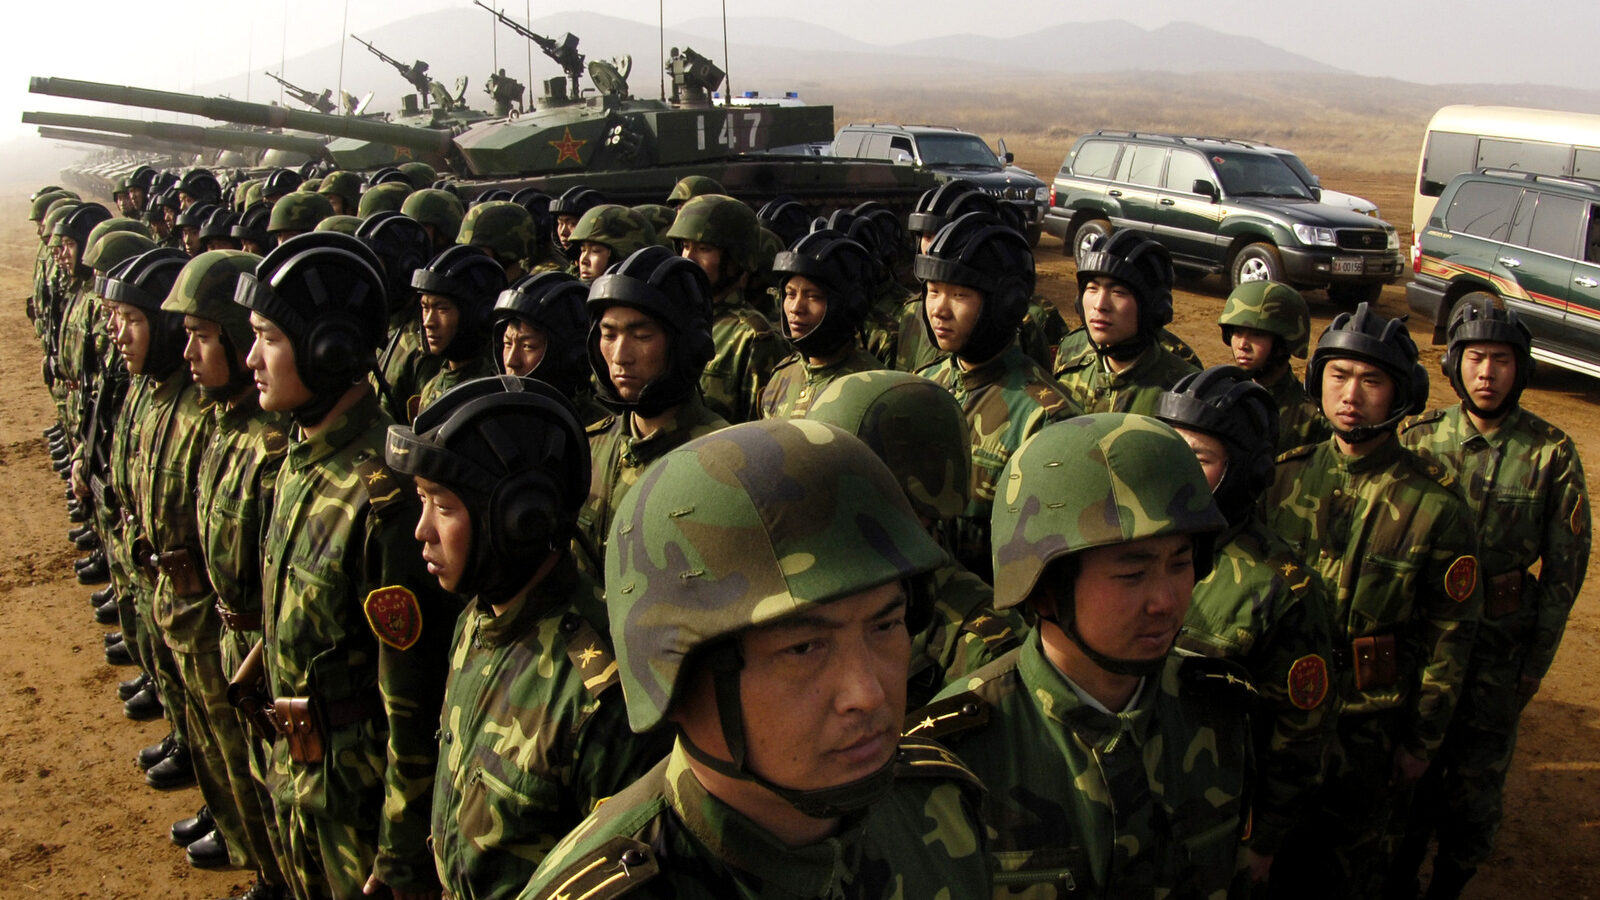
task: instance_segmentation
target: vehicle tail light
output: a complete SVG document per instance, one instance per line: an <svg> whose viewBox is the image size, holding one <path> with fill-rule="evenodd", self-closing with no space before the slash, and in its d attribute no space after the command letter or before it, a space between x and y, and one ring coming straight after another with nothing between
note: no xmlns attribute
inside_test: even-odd
<svg viewBox="0 0 1600 900"><path fill-rule="evenodd" d="M1420 273L1421 259L1421 254L1420 241L1414 238L1411 250L1411 255L1412 267L1414 274Z"/></svg>
<svg viewBox="0 0 1600 900"><path fill-rule="evenodd" d="M1054 185L1052 184L1049 190L1049 204L1052 208L1056 206L1056 191Z"/></svg>

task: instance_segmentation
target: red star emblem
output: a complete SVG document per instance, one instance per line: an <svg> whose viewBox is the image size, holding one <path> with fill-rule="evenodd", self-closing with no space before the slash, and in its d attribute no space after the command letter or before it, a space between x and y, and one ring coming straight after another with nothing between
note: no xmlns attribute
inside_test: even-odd
<svg viewBox="0 0 1600 900"><path fill-rule="evenodd" d="M571 134L569 126L564 131L564 137L558 141L548 141L549 145L557 149L558 155L555 161L558 165L569 158L578 164L582 165L580 150L589 141L585 140L575 140Z"/></svg>
<svg viewBox="0 0 1600 900"><path fill-rule="evenodd" d="M415 158L412 148L406 147L396 147L394 156L395 160L404 159L410 160Z"/></svg>

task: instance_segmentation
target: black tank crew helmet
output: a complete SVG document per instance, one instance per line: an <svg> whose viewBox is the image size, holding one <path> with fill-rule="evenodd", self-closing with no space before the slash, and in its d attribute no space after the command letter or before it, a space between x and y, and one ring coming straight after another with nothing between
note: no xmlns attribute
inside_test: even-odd
<svg viewBox="0 0 1600 900"><path fill-rule="evenodd" d="M1465 295L1451 312L1447 332L1447 349L1441 359L1441 367L1456 393L1472 413L1493 420L1516 408L1536 366L1531 351L1532 334L1515 311L1497 306L1492 296L1482 292ZM1478 343L1503 343L1511 346L1516 356L1516 371L1511 391L1498 409L1482 409L1474 403L1461 376L1463 353L1468 345Z"/></svg>
<svg viewBox="0 0 1600 900"><path fill-rule="evenodd" d="M1247 370L1231 365L1220 365L1186 375L1159 398L1156 417L1177 428L1203 433L1221 441L1228 455L1223 477L1212 491L1219 507L1231 525L1238 525L1250 515L1260 494L1272 483L1279 416L1276 401L1266 389L1252 380Z"/></svg>
<svg viewBox="0 0 1600 900"><path fill-rule="evenodd" d="M711 334L712 311L709 281L699 266L663 247L653 245L641 249L608 270L591 285L587 302L589 327L586 345L590 364L595 377L597 400L617 414L633 413L648 419L691 399L699 389L700 374L715 352ZM637 309L653 317L667 333L670 343L666 368L660 375L643 386L635 400L624 400L616 390L599 347L601 319L606 309L619 305Z"/></svg>
<svg viewBox="0 0 1600 900"><path fill-rule="evenodd" d="M548 343L543 357L528 375L554 386L570 399L589 382L590 372L586 342L589 325L587 309L589 286L563 272L545 271L524 276L501 292L495 303L491 336L491 349L499 347L510 322L519 320L539 329ZM503 353L495 352L496 370L505 373Z"/></svg>
<svg viewBox="0 0 1600 900"><path fill-rule="evenodd" d="M1035 285L1034 257L1025 237L989 213L968 213L941 228L927 252L918 255L914 262L914 273L921 282L945 282L969 287L983 294L983 307L970 336L954 355L973 363L986 362L999 354L1015 340ZM930 341L934 338L931 324L924 313L923 319Z"/></svg>
<svg viewBox="0 0 1600 900"><path fill-rule="evenodd" d="M1149 347L1159 333L1173 318L1172 290L1174 275L1170 254L1161 244L1136 232L1123 230L1096 239L1085 254L1077 269L1078 295L1075 304L1080 319L1084 318L1082 296L1088 284L1096 277L1108 277L1125 284L1134 295L1138 306L1137 332L1134 337L1114 345L1102 346L1089 341L1098 354L1121 360L1133 359Z"/></svg>
<svg viewBox="0 0 1600 900"><path fill-rule="evenodd" d="M1418 350L1407 330L1404 317L1388 319L1380 315L1367 303L1363 302L1354 311L1340 314L1322 334L1307 366L1305 385L1312 400L1321 406L1323 373L1331 359L1355 359L1375 365L1392 377L1395 387L1394 398L1389 416L1381 422L1345 430L1334 427L1334 431L1350 443L1360 443L1395 428L1404 416L1424 411L1430 387L1426 373L1418 363Z"/></svg>

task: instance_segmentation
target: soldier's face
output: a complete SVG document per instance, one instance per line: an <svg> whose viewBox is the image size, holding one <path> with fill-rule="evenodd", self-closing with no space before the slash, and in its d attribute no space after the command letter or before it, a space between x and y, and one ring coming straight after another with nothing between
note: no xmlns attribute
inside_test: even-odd
<svg viewBox="0 0 1600 900"><path fill-rule="evenodd" d="M680 255L700 267L712 285L718 285L723 277L723 252L721 247L711 244L698 241L685 240L681 242Z"/></svg>
<svg viewBox="0 0 1600 900"><path fill-rule="evenodd" d="M1462 383L1473 403L1480 410L1498 410L1510 395L1515 381L1517 360L1516 353L1511 344L1486 342L1467 345L1463 350L1460 371Z"/></svg>
<svg viewBox="0 0 1600 900"><path fill-rule="evenodd" d="M181 237L185 252L192 257L204 251L201 245L198 226L186 226L181 229Z"/></svg>
<svg viewBox="0 0 1600 900"><path fill-rule="evenodd" d="M1228 454L1221 440L1211 435L1184 428L1174 428L1194 452L1210 487L1214 492L1226 472L1228 461Z"/></svg>
<svg viewBox="0 0 1600 900"><path fill-rule="evenodd" d="M793 275L788 278L783 287L783 312L790 339L803 337L812 332L825 318L828 306L827 293L820 285L803 276Z"/></svg>
<svg viewBox="0 0 1600 900"><path fill-rule="evenodd" d="M123 356L130 373L137 375L143 373L149 349L151 334L150 323L144 312L136 307L121 303L112 303L114 310L113 320L116 324L113 339Z"/></svg>
<svg viewBox="0 0 1600 900"><path fill-rule="evenodd" d="M295 367L294 350L289 336L269 320L251 311L250 320L255 338L245 363L253 372L262 410L270 411L288 411L300 407L314 398L314 394L302 381Z"/></svg>
<svg viewBox="0 0 1600 900"><path fill-rule="evenodd" d="M1264 367L1272 355L1276 336L1268 332L1251 328L1232 326L1229 342L1235 365L1251 372L1257 371Z"/></svg>
<svg viewBox="0 0 1600 900"><path fill-rule="evenodd" d="M185 314L184 327L187 337L183 355L196 385L205 388L219 388L227 385L233 373L228 352L222 338L221 326L213 321Z"/></svg>
<svg viewBox="0 0 1600 900"><path fill-rule="evenodd" d="M1324 415L1340 430L1349 430L1359 426L1376 424L1388 418L1395 398L1395 385L1388 373L1371 363L1353 359L1332 359L1326 365L1322 377L1321 402Z"/></svg>
<svg viewBox="0 0 1600 900"><path fill-rule="evenodd" d="M1120 659L1147 661L1161 657L1171 649L1188 609L1195 580L1192 538L1187 535L1169 535L1085 550L1080 557L1079 571L1074 587L1076 624L1085 642L1099 652Z"/></svg>
<svg viewBox="0 0 1600 900"><path fill-rule="evenodd" d="M611 247L592 241L583 241L578 262L578 273L580 280L588 283L600 276L611 263L612 255Z"/></svg>
<svg viewBox="0 0 1600 900"><path fill-rule="evenodd" d="M140 212L146 208L148 198L146 192L140 188L134 187L129 189L125 196L124 207L127 217L138 218Z"/></svg>
<svg viewBox="0 0 1600 900"><path fill-rule="evenodd" d="M556 218L556 235L562 248L568 247L570 243L570 236L580 217L567 214L559 214Z"/></svg>
<svg viewBox="0 0 1600 900"><path fill-rule="evenodd" d="M454 339L459 329L460 321L460 311L455 302L449 298L429 293L422 293L420 297L421 316L424 342L427 353L434 355L442 354Z"/></svg>
<svg viewBox="0 0 1600 900"><path fill-rule="evenodd" d="M1102 346L1112 345L1135 337L1138 331L1138 305L1136 297L1126 284L1108 277L1094 277L1085 285L1081 299L1086 328L1094 342Z"/></svg>
<svg viewBox="0 0 1600 900"><path fill-rule="evenodd" d="M752 771L781 786L804 790L834 787L868 776L886 764L896 752L905 705L910 640L905 621L906 603L901 584L892 582L752 630L741 636L740 698L748 747L747 764ZM697 746L724 759L729 758L708 676L698 680L676 716ZM733 790L773 796L752 782L733 782Z"/></svg>
<svg viewBox="0 0 1600 900"><path fill-rule="evenodd" d="M925 311L938 347L942 352L955 353L965 346L975 329L983 308L983 295L972 287L942 282L927 282L925 294Z"/></svg>
<svg viewBox="0 0 1600 900"><path fill-rule="evenodd" d="M598 329L599 351L615 389L624 402L636 400L645 386L665 372L668 361L669 339L661 325L652 317L640 310L614 305L603 312Z"/></svg>
<svg viewBox="0 0 1600 900"><path fill-rule="evenodd" d="M501 340L502 363L507 373L519 376L528 375L538 367L544 357L548 347L548 340L541 330L528 323L512 320L507 325Z"/></svg>
<svg viewBox="0 0 1600 900"><path fill-rule="evenodd" d="M327 198L333 210L333 215L346 215L351 213L347 212L348 206L346 199L341 194L331 193L324 193L323 196Z"/></svg>
<svg viewBox="0 0 1600 900"><path fill-rule="evenodd" d="M418 476L414 479L422 507L414 534L422 546L422 555L429 573L436 578L443 589L453 592L460 583L466 571L471 551L471 520L468 510L457 494L440 484Z"/></svg>

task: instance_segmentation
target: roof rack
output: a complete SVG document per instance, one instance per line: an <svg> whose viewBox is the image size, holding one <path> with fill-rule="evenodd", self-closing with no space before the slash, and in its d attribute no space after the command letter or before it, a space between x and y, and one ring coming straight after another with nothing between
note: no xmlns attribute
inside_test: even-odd
<svg viewBox="0 0 1600 900"><path fill-rule="evenodd" d="M1553 175L1499 167L1480 167L1473 170L1477 174L1524 180L1531 183L1559 185L1576 188L1600 195L1600 180L1589 179L1573 176Z"/></svg>
<svg viewBox="0 0 1600 900"><path fill-rule="evenodd" d="M1092 133L1099 136L1118 137L1153 140L1163 140L1181 144L1188 144L1199 141L1233 144L1246 149L1259 150L1271 145L1258 141L1224 137L1202 136L1189 136L1166 133L1129 131L1105 129L1099 129Z"/></svg>

